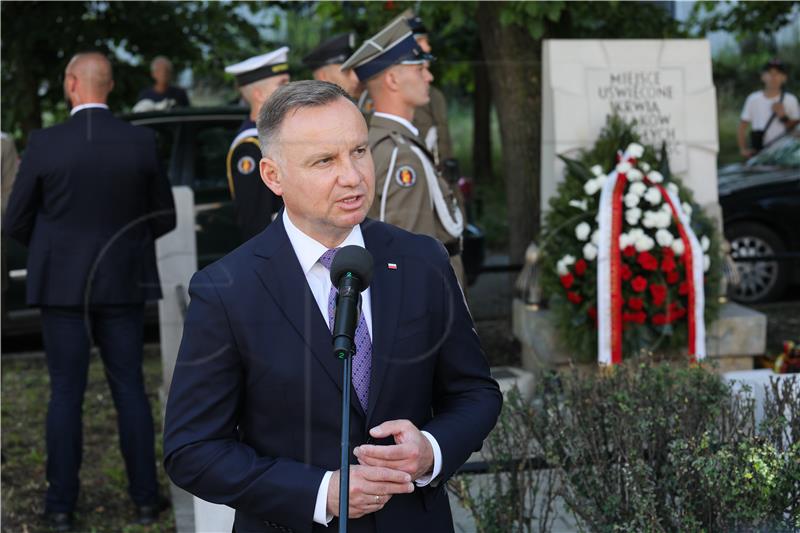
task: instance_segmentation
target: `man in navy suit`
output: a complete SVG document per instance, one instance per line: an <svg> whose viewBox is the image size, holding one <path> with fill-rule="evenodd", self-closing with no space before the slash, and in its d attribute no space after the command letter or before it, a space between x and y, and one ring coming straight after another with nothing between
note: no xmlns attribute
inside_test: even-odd
<svg viewBox="0 0 800 533"><path fill-rule="evenodd" d="M373 283L363 294L353 364L351 455L349 503L350 532L454 531L444 484L481 444L497 420L503 398L490 373L460 288L441 242L365 218L374 196L374 174L366 124L357 107L340 87L323 81L299 81L280 88L261 109L258 126L262 150L259 173L267 186L284 200L285 208L270 226L230 254L194 275L190 288L191 299L167 407L164 442L166 470L175 483L203 499L236 508L235 532L330 531L325 525L336 526L338 510L342 379L340 362L332 354L330 329L333 297L328 267L338 248L349 245L365 246L375 259Z"/></svg>
<svg viewBox="0 0 800 533"><path fill-rule="evenodd" d="M82 444L82 408L92 340L98 344L118 416L120 444L128 475L130 495L138 509L140 523L153 522L160 503L157 487L153 421L142 375L144 301L161 297L154 247L155 239L175 227L174 206L170 186L158 162L154 135L150 130L134 127L114 117L105 103L113 85L111 65L100 53L85 53L74 56L65 70L64 93L72 107L69 121L31 134L6 211L4 232L27 246L27 304L41 307L42 331L51 383L51 394L47 418L47 492L44 512L55 530L70 530L78 494Z"/></svg>

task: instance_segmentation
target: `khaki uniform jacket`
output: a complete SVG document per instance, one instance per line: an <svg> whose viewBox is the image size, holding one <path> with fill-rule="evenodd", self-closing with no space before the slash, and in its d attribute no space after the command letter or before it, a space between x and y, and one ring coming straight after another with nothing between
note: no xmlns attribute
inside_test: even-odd
<svg viewBox="0 0 800 533"><path fill-rule="evenodd" d="M443 161L454 157L452 145L447 118L447 103L442 91L431 85L429 103L416 109L412 124L419 129L419 136L432 154L437 167L440 168Z"/></svg>
<svg viewBox="0 0 800 533"><path fill-rule="evenodd" d="M369 141L375 167L376 195L368 216L394 225L415 233L429 235L448 245L452 245L460 240L464 225L463 216L450 185L435 170L432 156L418 136L398 121L374 115L370 118ZM463 286L463 270L459 256L455 255L452 263ZM431 183L439 189L432 192Z"/></svg>

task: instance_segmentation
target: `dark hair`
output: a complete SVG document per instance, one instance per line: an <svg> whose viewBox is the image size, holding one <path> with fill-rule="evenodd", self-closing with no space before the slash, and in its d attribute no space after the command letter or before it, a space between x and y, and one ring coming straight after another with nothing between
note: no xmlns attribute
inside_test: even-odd
<svg viewBox="0 0 800 533"><path fill-rule="evenodd" d="M289 83L280 87L265 103L259 112L257 123L258 134L262 153L265 157L270 144L274 144L278 136L280 128L287 115L292 111L305 108L323 106L331 103L340 98L346 99L352 103L353 101L346 91L336 84L317 80L304 80Z"/></svg>
<svg viewBox="0 0 800 533"><path fill-rule="evenodd" d="M773 58L766 63L762 69L762 72L766 72L771 69L777 70L787 75L787 69L785 64L778 58Z"/></svg>

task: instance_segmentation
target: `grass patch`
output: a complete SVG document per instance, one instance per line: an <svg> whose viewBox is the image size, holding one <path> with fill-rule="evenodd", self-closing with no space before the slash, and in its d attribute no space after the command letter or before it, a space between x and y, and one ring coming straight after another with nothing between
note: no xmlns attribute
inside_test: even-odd
<svg viewBox="0 0 800 533"><path fill-rule="evenodd" d="M3 531L46 531L42 516L46 488L45 469L45 424L49 391L49 380L45 360L28 360L3 361L2 368L2 514ZM175 531L173 513L169 510L161 514L159 522L147 527L134 525L135 509L127 493L127 476L118 443L117 418L101 360L93 355L84 403L84 449L81 473L81 491L76 512L76 530L94 532L159 533ZM161 360L157 351L151 350L145 354L144 371L146 386L156 428L157 460L161 461L161 413L158 393L162 380ZM160 463L157 467L161 494L169 495L167 478Z"/></svg>

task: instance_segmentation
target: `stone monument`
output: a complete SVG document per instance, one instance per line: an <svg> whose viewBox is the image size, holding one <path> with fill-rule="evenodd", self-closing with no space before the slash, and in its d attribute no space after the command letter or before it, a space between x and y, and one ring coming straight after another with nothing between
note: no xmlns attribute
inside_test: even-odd
<svg viewBox="0 0 800 533"><path fill-rule="evenodd" d="M716 165L718 146L716 90L713 84L709 41L701 39L677 39L673 40L545 40L543 48L541 150L541 209L545 212L564 175L564 164L556 155L575 156L578 151L593 145L609 115L617 114L627 121L636 120L636 129L643 143L658 146L667 142L670 168L693 191L695 199L717 223L721 232L722 218L718 202ZM719 319L707 328L707 350L710 357L718 359L722 371L752 368L752 355L763 353L766 346L766 317L762 314L730 302L722 307ZM513 302L512 319L514 334L521 341L523 366L533 372L567 365L570 359L560 346L553 321L548 311L518 299Z"/></svg>
<svg viewBox="0 0 800 533"><path fill-rule="evenodd" d="M702 39L679 39L675 40L545 40L543 50L541 180L541 206L544 211L563 176L563 163L557 158L558 154L570 155L593 144L609 115L615 113L628 121L635 120L642 142L660 147L665 140L668 144L670 167L694 192L696 201L719 220L716 162L718 145L716 90L713 84L709 41Z"/></svg>

